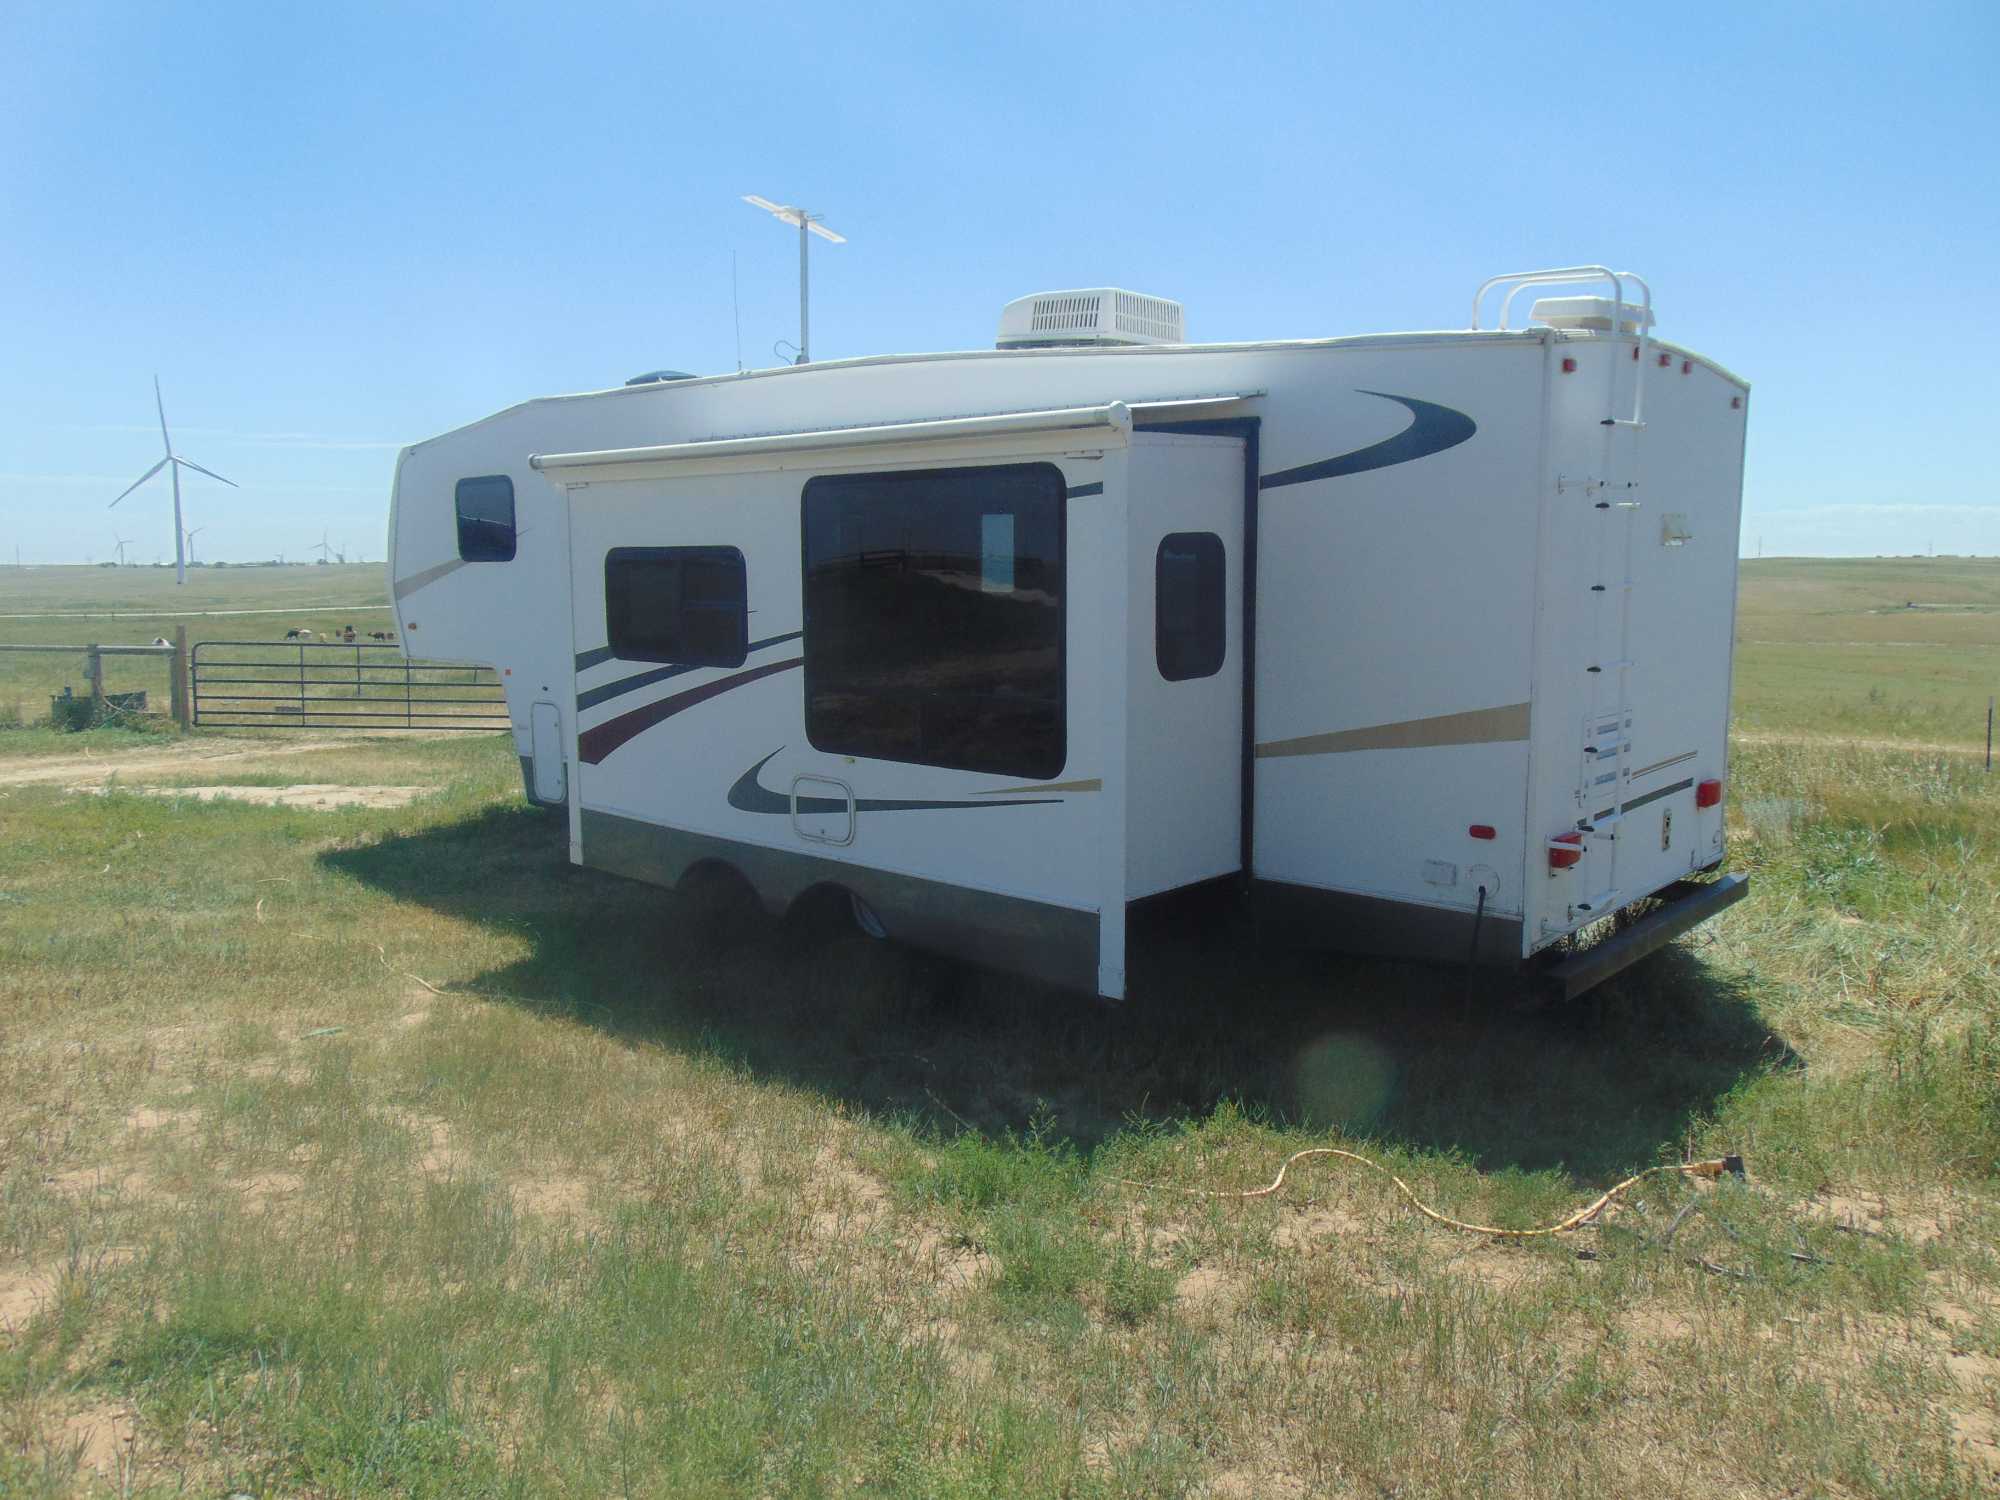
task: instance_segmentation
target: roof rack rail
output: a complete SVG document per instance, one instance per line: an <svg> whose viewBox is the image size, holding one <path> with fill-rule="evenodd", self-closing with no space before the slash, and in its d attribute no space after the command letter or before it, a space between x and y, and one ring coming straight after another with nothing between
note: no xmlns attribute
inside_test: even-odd
<svg viewBox="0 0 2000 1500"><path fill-rule="evenodd" d="M1626 292L1627 281L1638 287L1638 306L1643 310L1638 320L1637 375L1634 382L1633 408L1631 418L1607 417L1606 425L1642 428L1644 391L1652 314L1652 299L1649 284L1635 272L1614 270L1602 265L1585 265L1496 275L1483 282L1474 295L1470 329L1479 330L1481 308L1490 291L1502 285L1509 287L1502 304L1498 329L1508 330L1513 300L1527 286L1603 280L1611 284L1614 302L1613 332L1623 324L1623 308L1633 300Z"/></svg>

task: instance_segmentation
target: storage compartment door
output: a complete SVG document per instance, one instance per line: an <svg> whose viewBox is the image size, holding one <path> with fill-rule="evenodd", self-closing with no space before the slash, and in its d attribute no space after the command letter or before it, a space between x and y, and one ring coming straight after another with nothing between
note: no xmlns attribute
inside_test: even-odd
<svg viewBox="0 0 2000 1500"><path fill-rule="evenodd" d="M532 745L534 790L537 800L554 805L564 801L566 793L566 757L562 739L560 709L552 702L537 702L532 709Z"/></svg>

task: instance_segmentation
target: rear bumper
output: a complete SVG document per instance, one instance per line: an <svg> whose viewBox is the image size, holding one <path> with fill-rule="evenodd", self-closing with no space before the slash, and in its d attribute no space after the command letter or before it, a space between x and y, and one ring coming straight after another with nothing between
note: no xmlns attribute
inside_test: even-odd
<svg viewBox="0 0 2000 1500"><path fill-rule="evenodd" d="M1729 874L1713 882L1678 881L1657 893L1664 904L1629 926L1547 968L1542 975L1558 998L1571 999L1598 985L1744 897L1749 891L1749 877Z"/></svg>

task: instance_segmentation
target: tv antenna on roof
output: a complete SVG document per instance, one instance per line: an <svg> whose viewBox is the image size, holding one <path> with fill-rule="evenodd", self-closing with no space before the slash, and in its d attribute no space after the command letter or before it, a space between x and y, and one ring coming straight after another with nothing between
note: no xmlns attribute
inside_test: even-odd
<svg viewBox="0 0 2000 1500"><path fill-rule="evenodd" d="M169 469L172 479L177 566L177 585L186 582L186 561L180 486L180 469L185 467L234 487L235 483L191 461L179 456L173 451L165 420L157 374L155 380L156 403L165 452L164 457L110 503L114 507L163 468Z"/></svg>
<svg viewBox="0 0 2000 1500"><path fill-rule="evenodd" d="M809 298L808 233L816 235L834 244L846 243L845 237L827 228L822 221L822 216L799 207L780 205L758 195L743 195L742 201L768 212L782 222L797 226L799 230L800 337L797 364L809 363Z"/></svg>

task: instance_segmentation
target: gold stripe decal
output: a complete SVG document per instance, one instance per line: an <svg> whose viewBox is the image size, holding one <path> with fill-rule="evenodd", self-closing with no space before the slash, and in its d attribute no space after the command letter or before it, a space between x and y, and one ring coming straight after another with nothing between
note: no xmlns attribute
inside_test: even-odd
<svg viewBox="0 0 2000 1500"><path fill-rule="evenodd" d="M1018 795L1063 792L1096 792L1102 789L1101 777L1062 783L992 789L972 794L978 796Z"/></svg>
<svg viewBox="0 0 2000 1500"><path fill-rule="evenodd" d="M399 602L409 595L466 565L463 559L453 559L444 563L436 565L395 581L393 588L394 599Z"/></svg>
<svg viewBox="0 0 2000 1500"><path fill-rule="evenodd" d="M1257 758L1305 756L1383 749L1408 749L1523 741L1529 737L1530 705L1525 703L1449 714L1270 742L1256 746Z"/></svg>

